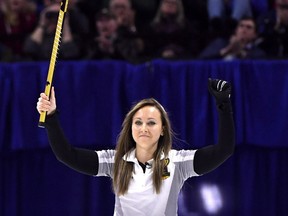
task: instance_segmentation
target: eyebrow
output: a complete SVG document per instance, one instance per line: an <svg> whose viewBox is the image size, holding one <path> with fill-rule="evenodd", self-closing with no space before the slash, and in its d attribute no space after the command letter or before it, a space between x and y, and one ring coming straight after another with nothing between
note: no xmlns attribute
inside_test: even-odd
<svg viewBox="0 0 288 216"><path fill-rule="evenodd" d="M140 117L136 117L132 119L138 119L142 120L142 118ZM146 120L156 120L156 118L149 118Z"/></svg>

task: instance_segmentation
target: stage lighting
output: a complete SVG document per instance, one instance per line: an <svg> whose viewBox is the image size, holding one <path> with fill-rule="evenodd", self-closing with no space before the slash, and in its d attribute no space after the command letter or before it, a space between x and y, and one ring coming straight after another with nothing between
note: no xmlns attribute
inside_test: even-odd
<svg viewBox="0 0 288 216"><path fill-rule="evenodd" d="M214 214L216 213L222 208L223 204L221 194L219 188L215 185L205 184L201 186L200 191L203 202L204 208L207 212L208 213Z"/></svg>

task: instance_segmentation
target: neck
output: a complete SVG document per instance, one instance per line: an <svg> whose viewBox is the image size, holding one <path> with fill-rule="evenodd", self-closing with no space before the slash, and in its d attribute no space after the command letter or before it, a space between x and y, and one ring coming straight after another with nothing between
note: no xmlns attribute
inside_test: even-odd
<svg viewBox="0 0 288 216"><path fill-rule="evenodd" d="M144 149L136 148L136 157L138 160L139 161L144 164L146 164L144 163L152 159L153 157L153 155L155 151L154 149L152 150L148 150Z"/></svg>

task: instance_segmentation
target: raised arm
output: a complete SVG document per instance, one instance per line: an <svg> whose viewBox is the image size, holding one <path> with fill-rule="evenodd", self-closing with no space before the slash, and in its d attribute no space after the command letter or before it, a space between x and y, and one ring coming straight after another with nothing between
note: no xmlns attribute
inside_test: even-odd
<svg viewBox="0 0 288 216"><path fill-rule="evenodd" d="M41 93L37 103L37 109L39 113L47 111L47 116L45 126L47 133L50 145L57 159L61 162L73 169L79 172L90 175L96 175L98 172L98 167L99 163L98 160L98 156L96 152L92 150L84 149L80 148L76 148L70 145L64 134L57 117L56 106L56 101L54 87L52 87L51 97L50 99L43 93Z"/></svg>
<svg viewBox="0 0 288 216"><path fill-rule="evenodd" d="M208 84L208 88L210 93L215 97L219 120L218 139L218 143L214 145L210 145L203 148L198 149L195 154L194 163L194 168L195 172L201 175L211 171L218 167L220 165L228 158L233 154L235 145L235 130L233 116L232 108L230 99L231 89L231 85L225 81L221 80L215 80L209 79Z"/></svg>

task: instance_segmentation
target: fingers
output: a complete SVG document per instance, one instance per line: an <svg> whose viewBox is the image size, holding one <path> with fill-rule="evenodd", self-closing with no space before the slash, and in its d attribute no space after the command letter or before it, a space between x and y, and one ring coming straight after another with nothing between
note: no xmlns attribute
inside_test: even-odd
<svg viewBox="0 0 288 216"><path fill-rule="evenodd" d="M50 100L56 101L55 100L55 92L54 87L53 85L51 91Z"/></svg>
<svg viewBox="0 0 288 216"><path fill-rule="evenodd" d="M54 87L53 86L51 90L50 101L49 98L45 93L41 93L39 98L38 99L37 105L36 108L40 115L43 112L47 112L48 115L52 113L56 110L56 103Z"/></svg>
<svg viewBox="0 0 288 216"><path fill-rule="evenodd" d="M208 89L211 95L213 95L216 100L217 103L220 104L224 102L225 101L229 100L229 99L231 95L231 85L229 82L222 80L217 79L213 79L209 78L208 81Z"/></svg>
<svg viewBox="0 0 288 216"><path fill-rule="evenodd" d="M39 98L38 99L37 105L36 108L40 115L43 112L49 111L51 106L51 102L49 100L48 96L45 95L45 93L41 93Z"/></svg>
<svg viewBox="0 0 288 216"><path fill-rule="evenodd" d="M226 81L222 80L218 80L216 86L216 90L219 91L223 91L224 87L227 83Z"/></svg>
<svg viewBox="0 0 288 216"><path fill-rule="evenodd" d="M212 87L215 91L219 92L224 91L229 88L230 88L230 84L226 81L225 80L213 79L209 78L208 80L209 82L209 86Z"/></svg>

